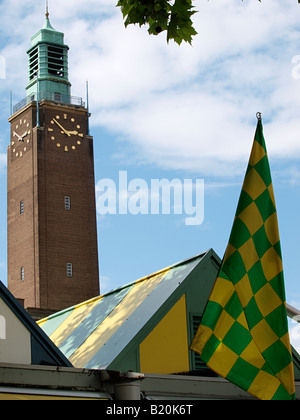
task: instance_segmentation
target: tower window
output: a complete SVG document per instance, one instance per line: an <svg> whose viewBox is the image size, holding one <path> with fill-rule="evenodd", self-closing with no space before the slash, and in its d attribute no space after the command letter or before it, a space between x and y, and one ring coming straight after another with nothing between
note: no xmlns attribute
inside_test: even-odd
<svg viewBox="0 0 300 420"><path fill-rule="evenodd" d="M38 47L35 47L29 54L29 79L32 80L36 77L38 70L38 62L39 54Z"/></svg>
<svg viewBox="0 0 300 420"><path fill-rule="evenodd" d="M21 282L24 282L25 278L25 269L26 268L22 267L21 268L20 278Z"/></svg>
<svg viewBox="0 0 300 420"><path fill-rule="evenodd" d="M71 198L69 196L65 196L64 200L65 202L65 210L70 211L71 209Z"/></svg>
<svg viewBox="0 0 300 420"><path fill-rule="evenodd" d="M53 96L54 94L54 101L59 102L61 102L61 93L57 92L54 92Z"/></svg>
<svg viewBox="0 0 300 420"><path fill-rule="evenodd" d="M67 263L67 276L68 278L72 278L73 276L73 267L72 263Z"/></svg>
<svg viewBox="0 0 300 420"><path fill-rule="evenodd" d="M64 49L59 47L48 46L48 73L57 77L62 77L62 79L65 75L64 68Z"/></svg>
<svg viewBox="0 0 300 420"><path fill-rule="evenodd" d="M23 215L24 213L24 203L22 200L20 203L20 215Z"/></svg>

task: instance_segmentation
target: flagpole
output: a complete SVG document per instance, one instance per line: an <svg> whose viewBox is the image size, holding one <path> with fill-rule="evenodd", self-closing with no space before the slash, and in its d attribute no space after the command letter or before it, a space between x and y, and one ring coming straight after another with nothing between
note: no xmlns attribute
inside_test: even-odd
<svg viewBox="0 0 300 420"><path fill-rule="evenodd" d="M40 128L39 112L39 75L37 70L37 127Z"/></svg>
<svg viewBox="0 0 300 420"><path fill-rule="evenodd" d="M89 111L89 83L87 79L86 84L86 89L87 105L87 117L88 117L87 121L88 125L87 130L87 134L90 135L90 125L89 120L90 116Z"/></svg>

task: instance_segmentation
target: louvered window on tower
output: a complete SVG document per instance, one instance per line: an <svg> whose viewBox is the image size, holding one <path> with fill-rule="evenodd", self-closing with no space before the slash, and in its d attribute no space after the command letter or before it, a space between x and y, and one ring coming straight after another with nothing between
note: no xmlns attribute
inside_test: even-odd
<svg viewBox="0 0 300 420"><path fill-rule="evenodd" d="M48 46L48 73L57 77L65 78L64 65L64 49L59 47Z"/></svg>
<svg viewBox="0 0 300 420"><path fill-rule="evenodd" d="M38 72L38 57L39 59L38 47L36 47L29 55L29 79L32 80L35 78Z"/></svg>

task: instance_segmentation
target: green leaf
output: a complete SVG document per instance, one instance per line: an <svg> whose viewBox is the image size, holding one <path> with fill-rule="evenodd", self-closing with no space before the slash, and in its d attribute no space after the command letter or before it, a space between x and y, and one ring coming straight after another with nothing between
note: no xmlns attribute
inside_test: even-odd
<svg viewBox="0 0 300 420"><path fill-rule="evenodd" d="M193 36L197 34L196 30L194 29L193 24L191 18L196 12L192 10L193 8L191 1L187 0L175 0L171 12L171 18L169 24L167 36L167 43L171 38L180 45L182 41L187 42L191 44Z"/></svg>
<svg viewBox="0 0 300 420"><path fill-rule="evenodd" d="M193 26L192 17L196 12L191 0L119 0L116 7L120 7L123 15L125 27L126 27L130 24L137 24L141 26L145 25L148 26L148 32L152 35L157 35L162 32L167 31L167 41L168 43L171 39L179 45L184 41L191 44L193 37L198 34Z"/></svg>

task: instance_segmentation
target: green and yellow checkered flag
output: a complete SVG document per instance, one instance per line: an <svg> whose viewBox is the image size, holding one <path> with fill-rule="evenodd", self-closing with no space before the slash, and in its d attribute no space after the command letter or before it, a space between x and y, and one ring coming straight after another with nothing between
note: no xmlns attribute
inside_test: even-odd
<svg viewBox="0 0 300 420"><path fill-rule="evenodd" d="M201 358L213 371L260 399L267 400L288 400L295 399L295 389L293 365L288 329L281 251L275 202L269 165L263 133L262 123L259 118L252 151L231 234L219 274L206 307L200 326L190 348L200 354Z"/></svg>

